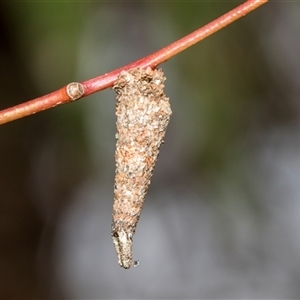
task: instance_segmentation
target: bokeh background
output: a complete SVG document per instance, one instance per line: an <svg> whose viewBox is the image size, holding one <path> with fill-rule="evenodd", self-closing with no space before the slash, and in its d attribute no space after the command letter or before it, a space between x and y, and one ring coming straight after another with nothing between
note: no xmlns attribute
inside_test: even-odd
<svg viewBox="0 0 300 300"><path fill-rule="evenodd" d="M114 178L115 118L115 96L113 90L106 90L75 102L0 126L0 299L155 299L274 298L296 299L300 297L300 20L299 1L271 1L254 12L166 62L162 66L166 75L166 93L170 97L173 113L134 239L134 258L140 261L140 267L127 270L119 268L110 233ZM155 51L223 14L243 1L46 1L8 1L0 3L0 110L53 91L73 81L83 81L129 63Z"/></svg>

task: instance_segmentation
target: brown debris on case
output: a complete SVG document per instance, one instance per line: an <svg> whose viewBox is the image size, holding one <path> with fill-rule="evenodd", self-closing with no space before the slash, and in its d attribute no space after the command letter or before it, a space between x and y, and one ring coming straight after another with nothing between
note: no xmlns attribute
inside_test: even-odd
<svg viewBox="0 0 300 300"><path fill-rule="evenodd" d="M162 70L152 70L148 68L145 70L139 68L121 72L114 86L117 94L116 114L117 138L115 157L116 162L112 230L112 238L117 252L119 265L127 269L134 265L132 258L132 240L141 211L153 171L171 114L171 110L169 100L165 95L163 91L165 78Z"/></svg>

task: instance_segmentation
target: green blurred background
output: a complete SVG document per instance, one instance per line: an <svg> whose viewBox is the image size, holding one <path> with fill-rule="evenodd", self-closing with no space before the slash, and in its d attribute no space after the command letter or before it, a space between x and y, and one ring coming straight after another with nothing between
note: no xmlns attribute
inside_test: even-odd
<svg viewBox="0 0 300 300"><path fill-rule="evenodd" d="M166 76L166 93L170 97L173 113L134 240L134 258L140 260L141 266L128 271L119 268L110 235L111 213L113 197L115 130L115 98L113 90L106 90L75 102L0 126L0 299L104 299L277 298L294 299L300 296L300 150L299 101L300 39L299 2L280 1L268 3L240 20L166 62L162 66ZM74 81L83 81L110 71L151 53L205 24L244 1L163 1L8 1L0 3L0 110L48 93Z"/></svg>

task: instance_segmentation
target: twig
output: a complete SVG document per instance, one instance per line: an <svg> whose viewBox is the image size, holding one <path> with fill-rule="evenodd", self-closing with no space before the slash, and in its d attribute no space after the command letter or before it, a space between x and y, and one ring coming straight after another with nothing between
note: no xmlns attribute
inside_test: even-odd
<svg viewBox="0 0 300 300"><path fill-rule="evenodd" d="M269 0L249 0L204 26L156 52L134 62L110 72L83 82L82 85L75 83L83 89L83 94L79 97L84 97L112 86L116 80L118 75L121 71L139 67L144 68L149 67L154 68L165 61L191 46L207 37L257 8ZM63 88L43 96L15 106L0 111L0 125L27 116L34 114L53 107L79 99L70 97L65 85Z"/></svg>

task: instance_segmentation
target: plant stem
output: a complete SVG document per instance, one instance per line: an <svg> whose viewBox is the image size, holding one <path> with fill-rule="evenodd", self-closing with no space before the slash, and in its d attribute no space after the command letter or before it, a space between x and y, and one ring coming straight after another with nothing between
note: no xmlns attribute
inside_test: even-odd
<svg viewBox="0 0 300 300"><path fill-rule="evenodd" d="M82 83L85 92L83 96L84 97L112 86L116 80L121 71L139 67L144 68L149 67L154 68L177 54L202 40L207 37L257 8L269 0L247 0L247 1L206 25L156 52L134 62L105 74L86 81ZM66 85L63 88L43 96L15 106L0 111L0 125L23 117L28 116L59 105L67 103L72 101L66 91Z"/></svg>

